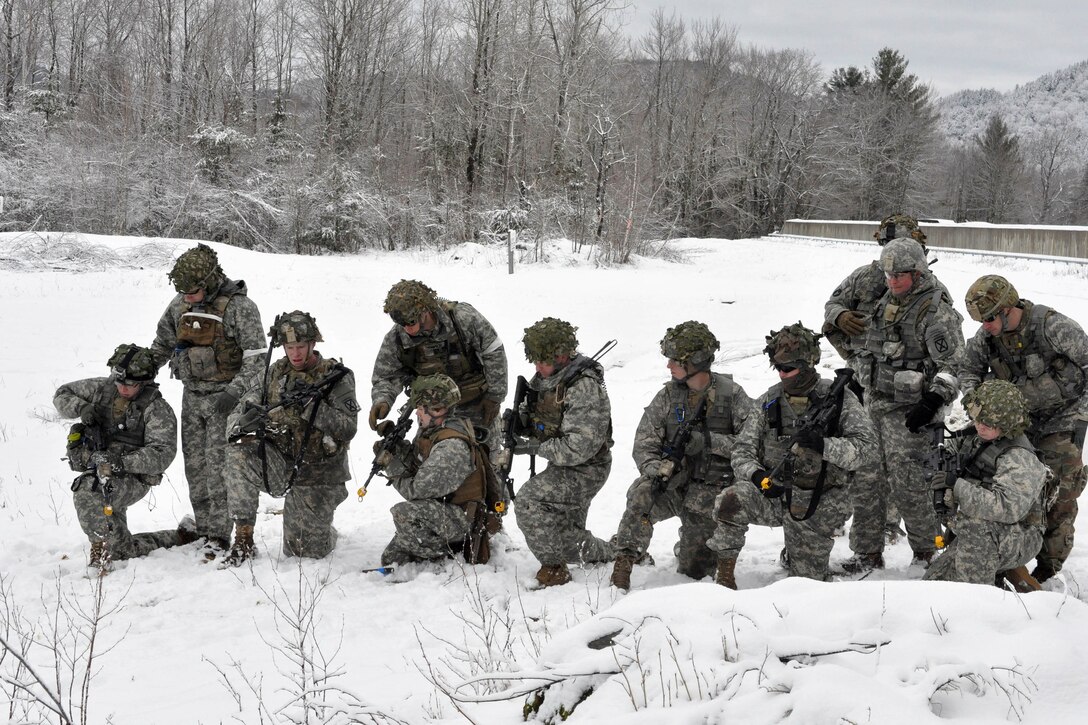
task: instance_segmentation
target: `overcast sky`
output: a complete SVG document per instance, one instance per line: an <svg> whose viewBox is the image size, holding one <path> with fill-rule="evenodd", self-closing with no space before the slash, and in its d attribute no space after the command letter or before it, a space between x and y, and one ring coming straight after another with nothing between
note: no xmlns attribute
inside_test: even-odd
<svg viewBox="0 0 1088 725"><path fill-rule="evenodd" d="M778 49L791 48L810 50L829 76L834 68L851 65L869 68L872 59L883 46L897 49L909 60L909 70L943 96L962 89L992 88L1005 92L1048 73L1088 59L1088 0L987 0L806 0L632 0L627 33L636 38L647 32L653 10L661 6L688 21L718 16L737 29L740 43Z"/></svg>

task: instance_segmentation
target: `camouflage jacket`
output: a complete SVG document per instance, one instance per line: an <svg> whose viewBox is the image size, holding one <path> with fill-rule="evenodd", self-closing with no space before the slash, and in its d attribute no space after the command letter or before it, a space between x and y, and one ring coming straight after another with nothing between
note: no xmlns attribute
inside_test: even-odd
<svg viewBox="0 0 1088 725"><path fill-rule="evenodd" d="M961 316L945 298L945 293L931 274L924 272L904 297L898 299L888 290L878 301L853 365L861 385L876 396L899 404L910 405L917 402L925 392L936 392L948 403L958 395L957 371L961 364L964 348Z"/></svg>
<svg viewBox="0 0 1088 725"><path fill-rule="evenodd" d="M171 406L163 399L154 385L146 385L134 401L127 401L118 394L112 379L101 377L80 380L64 384L55 393L53 403L60 415L67 418L78 418L84 405L95 404L97 420L107 428L108 450L120 453L124 472L136 475L147 485L157 485L177 453L177 419ZM121 430L141 431L131 439L110 432Z"/></svg>
<svg viewBox="0 0 1088 725"><path fill-rule="evenodd" d="M472 448L466 441L456 437L440 440L429 447L429 454L424 458L421 453L426 446L419 445L426 439L433 439L437 430L433 427L418 431L412 443L402 442L397 455L387 469L390 483L406 500L446 500L454 494L476 470ZM468 436L473 436L471 423L461 418L449 418L442 426L452 428Z"/></svg>
<svg viewBox="0 0 1088 725"><path fill-rule="evenodd" d="M290 406L271 412L265 433L290 465L296 461L305 438L305 449L297 483L304 485L325 485L344 482L351 478L348 457L349 446L357 431L357 420L360 407L357 401L354 377L350 370L327 391L317 406L313 424L308 437L306 433L314 407L313 401L304 407ZM226 430L232 430L238 418L248 405L273 407L299 387L319 383L340 366L339 361L316 354L318 361L312 368L300 371L294 369L285 356L269 367L267 393L265 393L263 376L253 380L229 419Z"/></svg>
<svg viewBox="0 0 1088 725"><path fill-rule="evenodd" d="M841 314L846 311L857 311L871 321L876 307L881 298L887 291L886 279L877 259L868 264L858 267L839 283L824 306L825 330L829 330L826 335L849 366L854 367L854 360L858 348L862 341L853 339L837 328L836 322ZM933 277L934 283L943 290L943 299L951 305L952 299L947 289L940 281Z"/></svg>
<svg viewBox="0 0 1088 725"><path fill-rule="evenodd" d="M789 396L784 393L782 383L773 386L756 401L756 412L749 417L736 439L733 449L732 464L737 481L749 481L756 471L770 471L782 461L788 450L788 442L795 430L795 422L808 408L812 393L806 396ZM855 471L875 464L877 443L868 415L855 395L845 389L837 430L832 436L825 437L825 447L822 457L814 451L801 449L797 456L798 478L814 480L824 460L828 463L824 486L830 487L847 485L847 471ZM821 378L814 387L817 395L824 395L831 386L832 381Z"/></svg>
<svg viewBox="0 0 1088 725"><path fill-rule="evenodd" d="M1025 394L1032 417L1031 435L1037 437L1075 429L1078 420L1088 420L1088 388L1085 379L1088 374L1088 336L1077 322L1060 313L1023 300L1024 316L1016 330L1007 331L996 337L990 335L981 327L966 344L966 351L959 373L961 390L965 394L987 379L996 378L1010 380Z"/></svg>
<svg viewBox="0 0 1088 725"><path fill-rule="evenodd" d="M529 387L538 394L535 410L529 410L530 420L538 418L545 408L553 411L557 424L549 425L537 454L557 466L576 466L588 463L599 463L610 459L610 449L613 444L610 400L603 382L603 372L598 364L593 364L570 381L564 380L561 370L546 379L537 374L529 381ZM560 384L563 389L559 396Z"/></svg>
<svg viewBox="0 0 1088 725"><path fill-rule="evenodd" d="M688 479L694 474L705 476L709 470L727 472L737 436L753 410L753 402L740 385L729 376L712 372L708 389L707 421L697 427L694 434L704 437L704 450L709 449L710 457L717 461L707 461L705 453L701 451L697 457L685 457L681 470ZM636 431L633 449L633 457L641 475L652 475L658 471L664 447L669 443L674 424L694 413L704 392L690 390L686 384L670 379L658 392L645 409ZM716 422L714 412L716 408L723 411L722 420ZM707 483L719 483L716 479ZM709 447L705 442L708 437Z"/></svg>
<svg viewBox="0 0 1088 725"><path fill-rule="evenodd" d="M230 296L223 312L221 324L227 344L236 349L241 357L240 368L230 381L210 380L200 372L207 364L193 364L210 356L211 349L179 344L178 337L184 315L188 313L211 314L208 310L214 306L216 296L199 305L189 305L182 294L175 295L158 322L155 339L150 348L157 367L170 363L172 376L180 378L184 386L198 392L219 392L227 389L239 398L251 382L263 374L264 362L263 355L266 351L265 333L258 308L247 295L244 281L226 280L216 295L226 294Z"/></svg>
<svg viewBox="0 0 1088 725"><path fill-rule="evenodd" d="M444 302L442 307L435 311L436 325L433 331L410 337L399 325L394 325L385 335L376 358L372 375L371 403L386 402L392 406L399 393L420 374L448 373L462 389L462 402L469 403L479 399L480 395L472 396L468 388L482 389L485 396L501 404L506 397L508 368L506 353L502 342L492 325L472 305L462 302ZM408 362L412 357L413 348L424 348L440 357L449 354L451 339L459 338L460 345L468 359L454 361L447 357L440 365L445 369L421 370L412 368ZM458 366L472 370L467 375L455 374Z"/></svg>
<svg viewBox="0 0 1088 725"><path fill-rule="evenodd" d="M964 453L972 460L965 473L956 481L953 494L958 508L955 516L1006 524L1022 523L1040 527L1046 526L1042 511L1042 495L1048 472L1024 434L1012 440L1004 438L988 443L975 436L964 439Z"/></svg>

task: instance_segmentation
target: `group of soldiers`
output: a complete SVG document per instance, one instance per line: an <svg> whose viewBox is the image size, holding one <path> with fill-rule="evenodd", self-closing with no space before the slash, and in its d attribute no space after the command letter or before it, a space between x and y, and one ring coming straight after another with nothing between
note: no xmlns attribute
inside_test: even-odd
<svg viewBox="0 0 1088 725"><path fill-rule="evenodd" d="M736 567L749 523L784 527L783 565L791 574L827 581L834 572L859 575L883 568L888 510L903 518L914 564L926 567L924 578L989 583L1035 559L1034 578L1043 582L1060 571L1072 548L1078 496L1086 484L1082 453L1088 417L1088 338L1077 323L1053 309L1020 298L1008 279L987 274L969 287L964 304L981 329L967 342L950 294L929 270L924 234L911 217L893 214L880 224L880 258L852 272L831 294L820 334L798 322L769 333L764 351L779 380L754 401L730 375L711 369L720 343L705 323L691 320L667 329L660 345L671 377L646 406L634 438L633 455L640 475L628 489L625 511L613 538L601 539L586 528L588 509L613 466L611 408L601 363L579 351L576 326L549 316L526 328L521 342L536 374L520 382L515 404L502 413L508 390L507 351L491 323L469 303L446 300L421 282L403 279L389 290L384 308L393 321L374 362L368 423L376 435L374 468L406 499L391 508L396 532L382 554L382 567L460 556L482 564L515 491L505 486L513 455L530 455L532 475L516 492L516 522L540 567L535 579L542 588L571 581L570 566L612 562L611 584L627 591L636 564L652 563L647 551L656 523L677 516L682 524L675 549L679 573L736 588ZM277 316L267 349L259 314L242 283L225 278L213 250L201 244L181 255L169 275L177 290L149 348L122 344L109 361L111 376L62 385L54 401L62 415L81 418L69 439L76 507L96 566L163 547L200 541L206 557L234 567L256 556L253 533L259 491L284 497L284 554L322 558L335 547L334 510L347 496L347 454L359 410L352 371L314 350L321 337L313 317L298 310ZM176 420L153 380L166 362L183 384L182 443L193 514L173 530L132 535L125 524L125 509L158 483L175 454ZM949 436L943 427L945 412L959 394L975 429ZM831 342L848 365L832 380L819 375L821 336ZM852 515L850 558L831 568L834 537ZM402 390L408 398L395 422L390 415ZM405 439L412 412L419 426L412 440ZM271 364L273 349L282 346L285 357Z"/></svg>

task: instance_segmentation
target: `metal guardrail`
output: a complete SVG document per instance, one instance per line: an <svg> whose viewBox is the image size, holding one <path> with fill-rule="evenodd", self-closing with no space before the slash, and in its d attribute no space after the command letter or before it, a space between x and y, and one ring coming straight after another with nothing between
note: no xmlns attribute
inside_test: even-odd
<svg viewBox="0 0 1088 725"><path fill-rule="evenodd" d="M993 253L1063 258L1073 261L1088 261L1088 227L1060 226L997 225L975 223L927 222L922 220L919 224L927 237L927 246L960 251L981 251ZM872 241L879 222L790 219L785 222L780 233L784 235L859 241Z"/></svg>

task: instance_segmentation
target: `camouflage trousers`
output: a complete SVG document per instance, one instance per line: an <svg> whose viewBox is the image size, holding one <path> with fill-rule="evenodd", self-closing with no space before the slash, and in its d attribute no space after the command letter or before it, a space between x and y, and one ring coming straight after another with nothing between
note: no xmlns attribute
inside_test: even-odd
<svg viewBox="0 0 1088 725"><path fill-rule="evenodd" d="M396 533L383 552L381 558L382 565L386 565L445 558L461 548L470 528L465 512L458 506L435 500L402 501L391 508Z"/></svg>
<svg viewBox="0 0 1088 725"><path fill-rule="evenodd" d="M529 549L542 565L551 566L567 563L593 563L611 561L614 557L612 546L608 542L596 537L585 528L590 503L606 482L611 466L611 454L593 462L577 466L559 466L552 464L525 483L517 493L515 512L517 524L525 537Z"/></svg>
<svg viewBox="0 0 1088 725"><path fill-rule="evenodd" d="M333 523L336 508L347 498L348 493L343 481L320 482L300 476L284 497L282 550L285 556L320 558L328 555L335 547L337 535ZM275 447L269 444L264 446L264 465L256 440L249 438L240 443L230 445L227 451L225 477L231 483L230 512L231 518L238 523L252 525L255 521L260 492L264 490L276 496L282 496L292 476L293 462L288 462Z"/></svg>
<svg viewBox="0 0 1088 725"><path fill-rule="evenodd" d="M853 472L850 477L849 491L853 518L849 535L849 544L852 551L859 554L868 554L880 552L884 549L886 520L890 517L890 512L896 508L891 500L887 478L882 469L874 467Z"/></svg>
<svg viewBox="0 0 1088 725"><path fill-rule="evenodd" d="M961 518L954 523L956 537L946 550L932 562L923 576L923 580L948 581L993 585L998 573L1024 565L1034 557L1043 539L1037 527Z"/></svg>
<svg viewBox="0 0 1088 725"><path fill-rule="evenodd" d="M723 491L717 503L717 529L706 544L722 558L736 558L744 546L748 525L783 526L790 576L798 576L823 581L830 581L829 560L834 541L835 530L845 522L850 512L850 496L845 487L824 488L815 513L804 521L795 521L789 512L798 517L803 517L809 505L812 493L794 488L791 509L787 510L784 497L768 499L753 485L737 484Z"/></svg>
<svg viewBox="0 0 1088 725"><path fill-rule="evenodd" d="M1063 432L1047 436L1036 442L1036 447L1046 465L1050 467L1059 480L1057 499L1047 512L1046 529L1038 556L1038 563L1047 565L1054 572L1060 572L1074 545L1075 522L1078 512L1078 498L1085 488L1086 472L1082 458L1082 450L1073 441L1071 432Z"/></svg>
<svg viewBox="0 0 1088 725"><path fill-rule="evenodd" d="M678 562L677 571L694 579L701 579L714 573L717 563L717 554L707 547L707 541L714 532L717 524L714 518L714 500L722 491L721 485L709 485L691 482L684 486L675 477L655 502L651 494L652 477L640 476L630 487L627 494L627 505L618 528L616 542L616 554L632 557L637 560L645 553L652 539L655 524L673 517L680 517L679 541L674 548Z"/></svg>
<svg viewBox="0 0 1088 725"><path fill-rule="evenodd" d="M905 415L910 406L892 402L873 394L866 397L866 408L872 421L878 444L879 466L874 475L884 477L888 486L869 487L867 497L863 494L860 508L854 510L854 526L862 526L858 545L876 545L872 551L853 549L858 553L881 553L884 547L882 531L890 497L905 522L908 541L913 553L935 552L934 538L939 529L932 503L932 495L922 464L929 451L930 443L926 433L910 433L905 424Z"/></svg>
<svg viewBox="0 0 1088 725"><path fill-rule="evenodd" d="M181 439L185 472L198 535L229 540L232 530L232 522L228 513L228 484L223 475L225 452L228 445L226 427L227 415L215 412L215 399L219 392L202 393L186 388L183 393L181 421Z"/></svg>
<svg viewBox="0 0 1088 725"><path fill-rule="evenodd" d="M80 526L91 542L106 542L110 558L120 560L143 556L157 548L168 548L179 544L177 529L131 534L127 522L127 508L145 497L150 487L134 475L115 475L109 479L112 516L107 516L104 512L106 498L101 485L96 486L96 478L91 474L85 474L78 478L81 482L78 489L73 493L73 501Z"/></svg>

